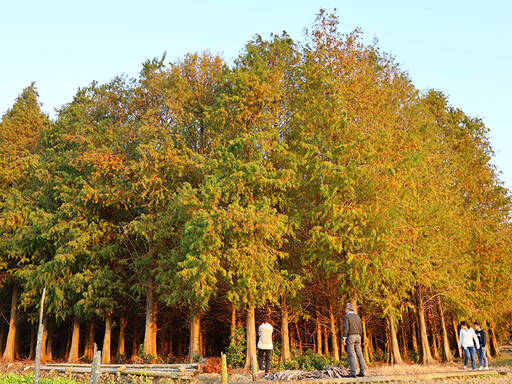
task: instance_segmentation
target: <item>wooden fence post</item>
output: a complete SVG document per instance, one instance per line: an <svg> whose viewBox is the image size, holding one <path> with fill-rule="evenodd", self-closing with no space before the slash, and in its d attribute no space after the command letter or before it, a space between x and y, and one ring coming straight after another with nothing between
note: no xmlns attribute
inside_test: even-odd
<svg viewBox="0 0 512 384"><path fill-rule="evenodd" d="M221 383L223 384L227 384L227 359L226 354L222 353L221 354Z"/></svg>

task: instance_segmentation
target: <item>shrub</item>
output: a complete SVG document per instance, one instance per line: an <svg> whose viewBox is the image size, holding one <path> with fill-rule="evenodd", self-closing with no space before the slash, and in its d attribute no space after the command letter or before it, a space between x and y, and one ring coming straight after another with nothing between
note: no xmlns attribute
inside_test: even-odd
<svg viewBox="0 0 512 384"><path fill-rule="evenodd" d="M234 332L234 336L230 340L230 345L226 349L226 355L228 364L233 368L243 366L245 360L246 344L245 329L242 327L235 327Z"/></svg>

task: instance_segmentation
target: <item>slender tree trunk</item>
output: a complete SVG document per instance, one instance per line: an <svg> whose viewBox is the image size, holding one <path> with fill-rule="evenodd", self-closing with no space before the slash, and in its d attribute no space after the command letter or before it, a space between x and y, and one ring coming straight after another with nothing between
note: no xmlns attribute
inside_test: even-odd
<svg viewBox="0 0 512 384"><path fill-rule="evenodd" d="M439 350L437 340L437 331L435 328L435 326L433 318L433 313L432 309L427 311L428 320L428 324L430 331L431 337L432 353L433 359L439 361L440 359Z"/></svg>
<svg viewBox="0 0 512 384"><path fill-rule="evenodd" d="M11 302L11 308L9 324L9 329L8 333L7 340L2 358L2 362L13 362L15 358L16 337L17 325L17 303L18 287L16 283L13 283L12 295Z"/></svg>
<svg viewBox="0 0 512 384"><path fill-rule="evenodd" d="M324 350L324 354L326 357L330 357L329 340L329 331L327 325L324 325L323 328L323 337L324 341L323 342Z"/></svg>
<svg viewBox="0 0 512 384"><path fill-rule="evenodd" d="M318 309L316 309L316 353L320 355L322 354L322 329L320 317L320 313Z"/></svg>
<svg viewBox="0 0 512 384"><path fill-rule="evenodd" d="M371 348L371 337L369 337L369 335L367 327L366 318L364 317L362 318L363 336L363 353L366 363L370 362L371 358L373 358L373 352ZM343 349L343 342L342 344L341 343Z"/></svg>
<svg viewBox="0 0 512 384"><path fill-rule="evenodd" d="M298 324L297 320L295 318L294 322L297 338L299 351L302 353L303 351L302 341Z"/></svg>
<svg viewBox="0 0 512 384"><path fill-rule="evenodd" d="M189 345L189 349L188 362L193 364L194 357L201 354L200 347L201 349L201 338L200 333L201 335L200 324L200 313L198 308L194 306L191 311L190 339Z"/></svg>
<svg viewBox="0 0 512 384"><path fill-rule="evenodd" d="M3 355L5 348L4 350L5 342L5 337L6 329L5 322L3 321L1 321L0 336L0 355Z"/></svg>
<svg viewBox="0 0 512 384"><path fill-rule="evenodd" d="M233 305L231 309L231 313L230 332L230 344L233 344L235 340L234 339L235 335L236 321L236 309L234 305Z"/></svg>
<svg viewBox="0 0 512 384"><path fill-rule="evenodd" d="M287 361L291 359L290 350L290 342L288 322L288 309L286 305L286 301L283 299L281 310L282 314L281 319L281 336L282 350L281 361Z"/></svg>
<svg viewBox="0 0 512 384"><path fill-rule="evenodd" d="M440 295L437 300L439 316L440 316L442 335L442 346L443 362L453 362L453 357L450 348L448 336L445 319L443 306Z"/></svg>
<svg viewBox="0 0 512 384"><path fill-rule="evenodd" d="M30 345L29 360L34 360L35 358L35 351L36 341L35 328L33 324L31 324L30 331Z"/></svg>
<svg viewBox="0 0 512 384"><path fill-rule="evenodd" d="M342 342L340 343L340 347L341 353L346 353L345 346L343 342L343 319L340 319L339 322L339 333L340 339ZM363 322L364 322L364 319L365 318L361 318ZM364 328L365 324L363 323L363 325ZM362 348L364 349L364 344Z"/></svg>
<svg viewBox="0 0 512 384"><path fill-rule="evenodd" d="M48 360L47 354L47 350L48 326L47 316L43 316L43 333L41 343L41 364L45 364Z"/></svg>
<svg viewBox="0 0 512 384"><path fill-rule="evenodd" d="M456 356L460 358L462 358L462 352L460 348L458 348L459 342L459 334L456 320L452 315L452 323L455 339L457 347L456 350Z"/></svg>
<svg viewBox="0 0 512 384"><path fill-rule="evenodd" d="M433 363L433 359L430 350L426 325L425 316L425 311L422 293L420 289L417 294L417 306L418 320L420 340L420 364L429 364Z"/></svg>
<svg viewBox="0 0 512 384"><path fill-rule="evenodd" d="M47 339L46 356L47 360L52 361L53 359L53 333L51 329L48 330Z"/></svg>
<svg viewBox="0 0 512 384"><path fill-rule="evenodd" d="M419 352L417 335L418 334L417 327L417 323L416 316L411 316L412 319L411 324L411 338L412 350L417 353Z"/></svg>
<svg viewBox="0 0 512 384"><path fill-rule="evenodd" d="M78 361L79 357L79 347L80 329L80 325L77 317L75 316L73 321L72 332L71 344L68 358L67 362L70 363L74 363Z"/></svg>
<svg viewBox="0 0 512 384"><path fill-rule="evenodd" d="M246 352L246 359L244 369L250 369L252 361L252 356L256 354L257 350L256 339L256 335L255 312L255 307L251 307L247 310L246 331L246 343L247 347Z"/></svg>
<svg viewBox="0 0 512 384"><path fill-rule="evenodd" d="M125 315L121 315L120 319L119 336L118 341L116 358L118 362L124 362L126 353L125 348L126 329L127 325L127 318Z"/></svg>
<svg viewBox="0 0 512 384"><path fill-rule="evenodd" d="M389 335L390 341L390 361L391 365L402 364L402 359L400 354L397 336L394 319L392 315L388 314Z"/></svg>
<svg viewBox="0 0 512 384"><path fill-rule="evenodd" d="M105 318L105 329L103 342L102 357L102 364L110 364L111 360L111 337L112 323L112 319L111 315L107 315Z"/></svg>
<svg viewBox="0 0 512 384"><path fill-rule="evenodd" d="M496 336L494 329L494 328L489 327L489 328L490 337L491 353L493 357L497 357L501 355L498 342Z"/></svg>
<svg viewBox="0 0 512 384"><path fill-rule="evenodd" d="M333 352L333 357L335 361L339 361L340 357L337 339L337 335L336 322L331 308L329 311L330 324L331 336L331 341Z"/></svg>
<svg viewBox="0 0 512 384"><path fill-rule="evenodd" d="M87 361L92 362L93 358L94 350L94 324L92 321L86 324L86 333L84 351L84 355L87 360Z"/></svg>
<svg viewBox="0 0 512 384"><path fill-rule="evenodd" d="M136 358L138 354L138 350L139 346L138 341L138 334L136 333L133 334L132 343L132 347L130 361L134 361Z"/></svg>
<svg viewBox="0 0 512 384"><path fill-rule="evenodd" d="M156 357L157 355L157 307L155 299L155 295L154 280L152 276L149 276L147 280L146 310L145 332L144 337L144 353L151 356Z"/></svg>

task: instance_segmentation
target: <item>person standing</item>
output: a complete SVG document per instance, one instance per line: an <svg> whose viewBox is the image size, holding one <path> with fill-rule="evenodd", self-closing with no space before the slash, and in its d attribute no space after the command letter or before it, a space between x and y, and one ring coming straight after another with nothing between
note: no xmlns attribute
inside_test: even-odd
<svg viewBox="0 0 512 384"><path fill-rule="evenodd" d="M489 369L488 366L488 361L486 353L486 345L487 341L485 332L481 327L479 322L474 322L474 327L480 346L481 347L477 349L477 354L480 366L479 368L480 370L485 369Z"/></svg>
<svg viewBox="0 0 512 384"><path fill-rule="evenodd" d="M257 345L258 353L258 361L259 369L258 374L263 373L263 356L265 359L265 376L268 376L270 368L270 358L271 352L273 348L272 339L273 328L270 322L270 316L265 314L263 321L258 330L258 335L259 337Z"/></svg>
<svg viewBox="0 0 512 384"><path fill-rule="evenodd" d="M472 369L474 370L476 369L475 356L475 344L477 351L480 347L479 341L473 328L469 327L465 321L461 321L461 328L459 338L459 348L464 348L464 370L467 369L468 358L471 358Z"/></svg>
<svg viewBox="0 0 512 384"><path fill-rule="evenodd" d="M361 377L365 377L365 364L361 346L362 334L362 323L361 319L354 311L354 305L351 303L346 303L345 314L343 324L343 342L347 349L349 368L349 373L347 377L356 377L356 359L356 355L359 365L359 373L357 376Z"/></svg>

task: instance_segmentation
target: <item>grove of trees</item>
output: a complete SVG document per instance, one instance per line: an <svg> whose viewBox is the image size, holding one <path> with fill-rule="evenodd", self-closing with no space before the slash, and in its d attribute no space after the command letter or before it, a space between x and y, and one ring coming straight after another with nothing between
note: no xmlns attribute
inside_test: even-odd
<svg viewBox="0 0 512 384"><path fill-rule="evenodd" d="M338 360L342 354L341 331L344 303L355 302L364 321L366 358L388 360L392 365L415 357L422 363L451 359L457 352L457 322L479 320L488 332L492 354L499 354L498 340L508 336L512 325L512 252L511 199L491 161L493 154L485 124L450 105L447 97L437 90L419 91L391 55L363 42L359 31L339 33L337 16L321 11L302 44L285 35L251 39L232 65L210 52L194 53L168 64L164 58L145 61L137 79L117 77L107 84L91 83L59 110L53 122L41 109L35 84L26 87L0 121L0 307L1 314L0 349L4 361L33 356L41 290L47 287L43 359L91 360L94 342L103 350L103 362L128 359L141 353L164 359L175 356L212 356L224 351L236 326L246 327L247 357L256 351L255 325L266 312L272 315L283 360L290 359L292 350L304 351L308 348Z"/></svg>

